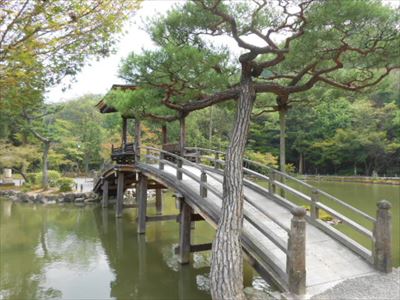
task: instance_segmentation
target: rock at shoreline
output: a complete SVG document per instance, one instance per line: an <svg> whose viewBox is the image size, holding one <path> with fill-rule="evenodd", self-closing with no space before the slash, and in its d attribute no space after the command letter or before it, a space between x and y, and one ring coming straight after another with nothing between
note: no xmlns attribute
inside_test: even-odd
<svg viewBox="0 0 400 300"><path fill-rule="evenodd" d="M12 201L16 202L31 203L51 204L60 203L74 203L82 205L94 203L99 201L98 195L92 192L80 193L71 193L51 194L37 193L39 194L25 193L19 191L9 190L0 191L0 196L7 198Z"/></svg>

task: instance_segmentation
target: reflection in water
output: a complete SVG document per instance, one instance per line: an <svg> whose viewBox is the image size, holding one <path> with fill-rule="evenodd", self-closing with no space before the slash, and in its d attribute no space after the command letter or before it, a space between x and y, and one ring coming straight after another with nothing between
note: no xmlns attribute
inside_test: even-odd
<svg viewBox="0 0 400 300"><path fill-rule="evenodd" d="M199 290L196 285L196 270L189 266L185 270L185 274L182 276L181 272L177 272L169 267L168 261L176 257L172 250L167 256L163 250L167 248L172 249L170 242L171 236L163 235L161 227L157 226L148 226L148 232L144 235L140 235L136 233L135 215L135 209L128 213L125 212L123 218L116 219L111 211L106 215L102 209L95 209L94 213L101 243L108 258L110 268L115 275L115 279L110 284L110 297L118 299L144 299L148 298L155 299L210 299L208 292ZM164 223L167 227L171 226L178 227L173 221L172 224ZM186 281L182 284L187 286L183 289L181 281L182 280ZM108 225L108 231L103 229Z"/></svg>
<svg viewBox="0 0 400 300"><path fill-rule="evenodd" d="M116 219L112 210L93 206L77 207L70 205L37 205L21 204L0 200L0 299L95 299L210 299L209 290L209 273L210 251L193 254L192 263L184 266L179 265L173 248L177 245L179 231L177 222L148 222L146 235L137 235L136 230L136 209L124 210L123 218ZM193 244L210 242L215 232L204 222L198 222L193 233ZM167 200L163 214L174 214L176 211L172 197L169 206ZM247 265L245 271L246 285L251 286L253 273ZM156 213L154 208L149 208L149 216Z"/></svg>

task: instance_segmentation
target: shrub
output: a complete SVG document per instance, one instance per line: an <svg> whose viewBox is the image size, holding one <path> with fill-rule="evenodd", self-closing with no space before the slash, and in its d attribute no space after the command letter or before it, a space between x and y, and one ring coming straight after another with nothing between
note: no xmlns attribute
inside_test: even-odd
<svg viewBox="0 0 400 300"><path fill-rule="evenodd" d="M61 177L60 173L54 170L49 170L48 173L49 186L52 187L53 187L57 186L57 182ZM42 172L37 172L39 173L31 173L27 175L28 177L29 182L35 185L41 184L42 180Z"/></svg>
<svg viewBox="0 0 400 300"><path fill-rule="evenodd" d="M60 192L67 192L72 191L74 184L74 180L70 178L65 177L61 177L63 178L58 179L57 184L58 187Z"/></svg>

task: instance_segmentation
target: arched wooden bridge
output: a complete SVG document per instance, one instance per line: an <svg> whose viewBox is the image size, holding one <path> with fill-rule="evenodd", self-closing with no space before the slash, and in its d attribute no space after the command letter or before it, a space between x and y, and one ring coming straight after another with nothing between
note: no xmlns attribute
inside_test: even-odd
<svg viewBox="0 0 400 300"><path fill-rule="evenodd" d="M312 296L320 293L346 279L382 272L390 272L392 268L391 262L390 205L385 201L379 202L376 219L329 194L286 174L249 160L245 159L243 163L245 176L244 185L244 226L242 236L242 244L245 255L262 277L269 281L273 281L282 291L294 294ZM109 196L116 195L116 216L121 216L124 189L136 186L136 197L138 204L138 233L145 233L146 222L178 219L180 223L180 239L177 251L181 263L189 263L190 252L208 250L212 244L190 245L191 222L205 220L215 228L218 222L222 200L223 167L225 163L223 152L199 148L185 148L185 152L191 155L182 156L160 149L136 145L133 162L128 164L117 164L104 171L100 178L95 182L94 191L103 195L103 206L107 206ZM157 204L161 201L161 189L169 188L175 191L180 202L180 216L146 216L147 196L147 189L156 189ZM347 230L340 231L336 226L320 219L320 211L328 213L345 226ZM369 245L363 245L346 234L350 229L363 236ZM352 219L345 215L349 213L358 218ZM309 208L307 212L303 207Z"/></svg>

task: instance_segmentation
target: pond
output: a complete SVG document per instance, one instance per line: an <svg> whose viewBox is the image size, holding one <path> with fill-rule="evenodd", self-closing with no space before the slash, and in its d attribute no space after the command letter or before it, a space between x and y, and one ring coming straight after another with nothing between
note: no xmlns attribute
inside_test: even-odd
<svg viewBox="0 0 400 300"><path fill-rule="evenodd" d="M146 235L137 235L136 230L136 209L125 209L122 219L115 219L113 209L104 210L94 206L78 207L71 205L34 205L14 203L3 199L0 204L0 299L103 299L210 299L208 278L210 261L210 251L195 253L190 264L182 266L178 263L174 248L177 244L179 235L177 223L173 221L148 223ZM193 237L194 244L211 242L214 236L214 230L204 222L196 222ZM272 290L249 266L245 264L245 285L267 290ZM165 201L164 214L178 213L175 207L175 199L168 194ZM155 207L149 207L149 215L155 214Z"/></svg>
<svg viewBox="0 0 400 300"><path fill-rule="evenodd" d="M391 210L392 216L392 243L393 265L397 267L400 266L400 185L394 185L377 184L361 183L338 182L318 181L306 181L310 184L334 196L371 216L376 217L377 203L381 200L386 200L390 202L392 206ZM320 198L321 202L325 203L339 212L371 230L373 229L373 223L347 209L342 206L335 203L324 198ZM339 224L334 227L347 234L356 240L368 249L372 249L371 241L353 229L344 224ZM304 205L290 195L286 195L299 205ZM292 184L296 189L306 191L305 189L296 184Z"/></svg>
<svg viewBox="0 0 400 300"><path fill-rule="evenodd" d="M103 210L96 206L77 207L72 205L36 205L15 203L0 199L0 299L114 299L210 299L208 278L210 261L210 251L194 254L190 265L181 266L173 252L178 240L178 224L172 221L148 223L146 235L136 235L136 209L124 209L123 218L115 220L113 209ZM311 182L323 189L372 215L375 214L376 202L381 199L388 199L392 204L394 245L393 249L395 266L399 266L399 243L400 229L399 220L400 186L393 186L352 183ZM196 222L193 237L194 244L211 242L214 236L214 230L204 222ZM245 285L269 292L274 291L245 263ZM177 214L174 198L168 193L165 201L164 214ZM155 208L150 203L149 215L155 214Z"/></svg>

